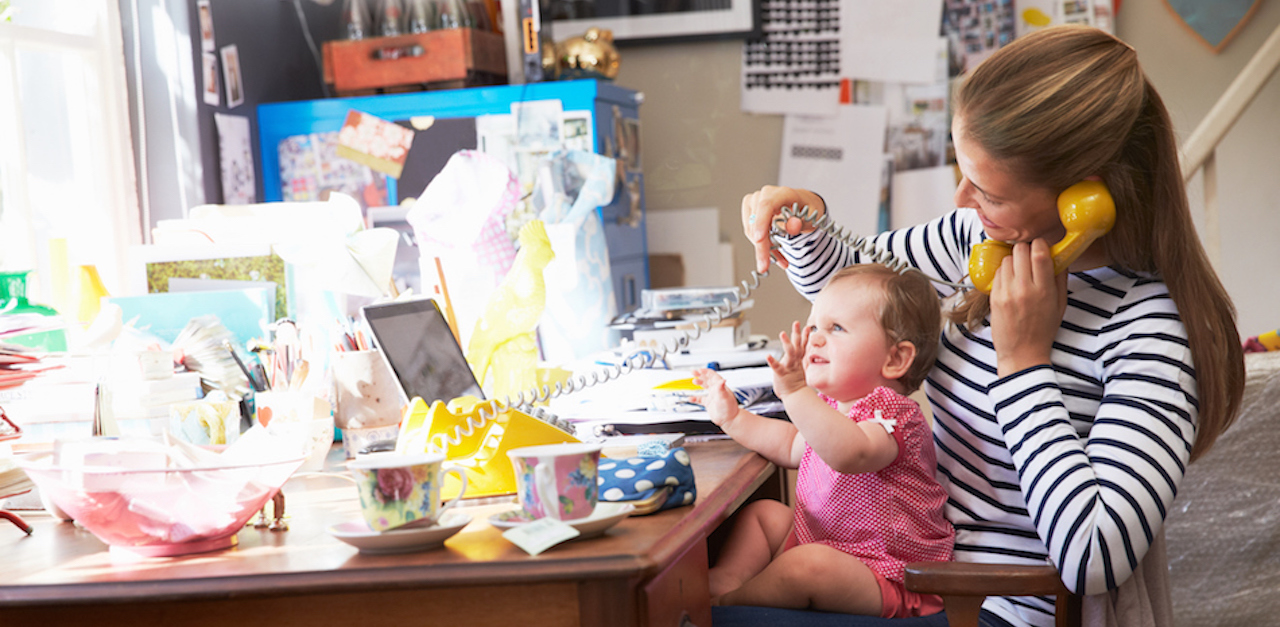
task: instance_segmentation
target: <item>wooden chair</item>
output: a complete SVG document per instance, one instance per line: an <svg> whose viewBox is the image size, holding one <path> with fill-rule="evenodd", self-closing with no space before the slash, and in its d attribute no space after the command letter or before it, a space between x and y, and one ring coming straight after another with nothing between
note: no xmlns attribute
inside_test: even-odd
<svg viewBox="0 0 1280 627"><path fill-rule="evenodd" d="M981 605L987 596L1018 596L1051 595L1056 596L1055 613L1055 626L1060 627L1080 627L1082 598L1067 590L1055 568L1050 565L1017 565L956 562L917 562L906 565L905 584L908 589L920 593L942 596L949 627L978 627Z"/></svg>

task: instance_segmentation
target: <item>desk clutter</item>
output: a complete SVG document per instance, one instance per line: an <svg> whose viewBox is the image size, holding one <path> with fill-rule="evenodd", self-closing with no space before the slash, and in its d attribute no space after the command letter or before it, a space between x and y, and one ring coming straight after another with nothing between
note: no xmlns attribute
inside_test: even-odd
<svg viewBox="0 0 1280 627"><path fill-rule="evenodd" d="M564 541L597 537L626 518L692 504L697 496L692 470L679 438L661 437L635 443L634 451L613 451L627 457L602 457L603 442L579 442L570 423L557 426L514 407L499 410L489 401L458 399L453 392L423 392L444 380L441 373L422 380L404 378L380 347L423 336L440 342L408 357L462 354L440 308L428 299L429 308L409 308L409 318L371 316L379 322L340 320L324 329L282 318L269 326L269 338L250 342L243 352L231 341L232 334L212 316L194 317L169 346L111 352L101 364L88 359L67 371L82 378L96 365L112 372L111 384L95 383L91 437L52 436L52 450L19 457L17 463L35 485L45 508L88 529L114 552L166 557L235 547L237 534L271 500L279 501L280 488L294 473L324 472L337 426L342 435L379 426L395 430L352 451L339 473L353 478L364 515L363 528L349 521L329 528L331 536L364 552L404 552L439 547L469 523L449 509L472 497L515 497L513 507L484 518L513 543L535 556ZM154 401L165 408L166 419L146 418L150 432L123 435L110 397L125 390L138 406ZM308 383L319 374L307 365L323 361L318 354L327 354L331 395L318 394ZM440 328L436 335L384 326L424 317ZM271 530L287 530L280 503ZM472 366L461 360L452 371L470 373ZM403 411L394 399L413 398ZM371 449L390 443L390 449L377 453ZM472 376L465 389L478 385ZM373 304L363 311L384 310Z"/></svg>
<svg viewBox="0 0 1280 627"><path fill-rule="evenodd" d="M605 533L626 518L690 504L697 497L691 472L649 476L659 465L678 464L679 441L664 436L617 460L645 471L628 478L596 433L548 410L549 394L521 395L536 385L565 385L571 362L588 361L617 345L610 319L631 307L647 279L637 111L641 94L590 80L469 93L485 104L446 111L431 97L341 100L332 149L339 159L379 173L381 197L358 185L342 189L299 173L314 146L294 134L279 138L270 105L261 109L263 155L286 159L292 178L265 182L269 192L297 191L292 202L192 207L184 219L158 221L149 244L129 251L127 288L94 299L101 311L91 320L65 324L68 346L6 351L0 371L21 370L22 385L0 390L0 402L18 429L0 460L23 460L38 488L20 506L57 510L68 519L112 518L97 494L114 506L146 510L120 538L98 526L107 546L161 546L157 551L177 553L227 548L243 524L241 507L262 513L289 477L336 473L354 481L349 500L379 509L377 521L334 521L333 536L388 549L389 537L413 535L394 549L443 544L472 506L503 504L509 511L485 513L483 522L522 537L542 552L550 538L585 538ZM223 472L264 487L265 498L202 510L212 519L192 523L146 499L199 501L176 486L209 491ZM406 466L373 467L377 480L356 491L357 470L368 460L425 456L437 461L428 475L406 482ZM383 306L427 303L444 336L371 315ZM433 145L434 133L469 128L473 146L458 146L425 170L412 146ZM558 462L517 454L538 447L594 450L551 484L546 479ZM268 433L296 465L284 471L281 459L241 460L240 455ZM390 515L395 502L439 505L444 500L457 505ZM94 455L62 455L64 445L84 440ZM406 279L400 253L415 255L416 283ZM373 222L391 208L401 209L394 227ZM271 529L286 529L280 502ZM388 35L360 40L386 49ZM249 476L271 464L271 481ZM530 315L517 325L510 316L517 309ZM446 29L411 35L441 38ZM463 27L450 35L475 36Z"/></svg>

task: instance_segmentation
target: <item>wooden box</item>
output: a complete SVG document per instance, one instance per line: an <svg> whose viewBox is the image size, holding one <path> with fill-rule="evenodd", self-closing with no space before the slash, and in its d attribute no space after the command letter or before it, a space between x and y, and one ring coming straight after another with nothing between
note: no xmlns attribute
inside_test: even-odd
<svg viewBox="0 0 1280 627"><path fill-rule="evenodd" d="M345 40L325 42L323 48L324 76L339 95L371 94L381 91L466 87L506 83L507 73L504 41L501 34L467 28L432 31L425 33L349 41Z"/></svg>

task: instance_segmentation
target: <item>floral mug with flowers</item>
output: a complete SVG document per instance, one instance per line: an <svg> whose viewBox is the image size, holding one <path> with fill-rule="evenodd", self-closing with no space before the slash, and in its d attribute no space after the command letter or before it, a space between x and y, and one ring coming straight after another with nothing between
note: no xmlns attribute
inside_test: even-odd
<svg viewBox="0 0 1280 627"><path fill-rule="evenodd" d="M349 465L353 473L359 495L363 517L372 530L381 532L407 527L430 526L436 524L443 514L459 502L466 490L467 477L460 467L444 467L445 457L437 454L403 454L391 452L358 455ZM456 473L462 486L458 495L443 505L440 499L441 480L445 473Z"/></svg>
<svg viewBox="0 0 1280 627"><path fill-rule="evenodd" d="M549 517L559 520L573 520L586 518L592 515L598 503L598 467L601 448L600 444L566 443L519 448L508 451L516 474L519 502L530 519Z"/></svg>

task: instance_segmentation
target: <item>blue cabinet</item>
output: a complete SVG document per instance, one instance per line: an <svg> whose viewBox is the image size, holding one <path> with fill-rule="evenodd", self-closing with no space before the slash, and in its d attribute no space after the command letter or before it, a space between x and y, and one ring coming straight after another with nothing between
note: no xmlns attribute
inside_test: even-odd
<svg viewBox="0 0 1280 627"><path fill-rule="evenodd" d="M607 82L588 79L528 84L262 104L258 108L259 145L266 202L284 200L279 147L283 140L320 133L338 132L351 109L392 121L404 121L421 115L458 122L484 115L509 114L513 103L559 99L562 110L590 112L594 152L620 158L621 165L617 191L611 203L600 208L609 250L611 269L620 312L632 311L639 305L640 291L648 285L647 247L645 237L643 182L639 159L639 106L643 98L639 93ZM437 164L436 172L456 149L477 148L473 124L470 136L465 131L452 133L426 161ZM421 187L399 190L398 185L410 186L404 175L401 180L387 179L386 186L390 203L421 193ZM410 159L421 149L416 142ZM429 164L423 172L434 177ZM420 187L430 180L417 181Z"/></svg>

